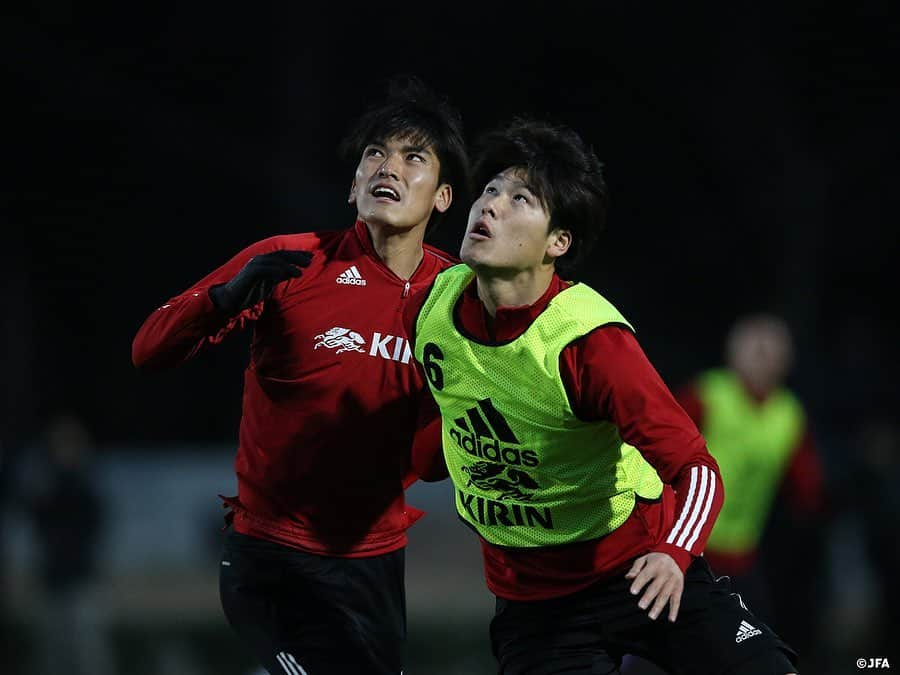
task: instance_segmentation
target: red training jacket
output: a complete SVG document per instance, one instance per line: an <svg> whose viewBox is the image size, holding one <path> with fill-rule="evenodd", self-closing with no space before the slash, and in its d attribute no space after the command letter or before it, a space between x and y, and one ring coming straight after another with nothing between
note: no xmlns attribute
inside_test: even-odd
<svg viewBox="0 0 900 675"><path fill-rule="evenodd" d="M440 444L434 404L414 363L401 317L415 290L428 288L437 273L455 261L426 244L423 260L408 282L395 275L376 254L366 225L358 220L354 227L343 230L276 236L253 244L180 295L170 299L146 319L133 341L133 361L138 368L157 369L174 366L252 323L254 330L249 363L244 376L243 407L235 465L239 496L225 500L233 510L235 531L314 553L350 557L364 557L390 552L406 545L406 529L423 513L405 504L404 489L417 478L411 470L413 444ZM207 290L232 278L252 256L280 249L312 251L315 255L301 277L278 284L269 299L233 317L226 317L213 306Z"/></svg>
<svg viewBox="0 0 900 675"><path fill-rule="evenodd" d="M570 594L602 580L624 575L635 558L653 551L669 553L684 572L693 558L701 554L725 497L717 466L696 426L681 408L643 352L632 332L617 325L599 328L567 346L560 355L560 373L573 411L583 420L608 420L615 424L623 440L636 447L659 474L666 485L659 501L638 501L630 517L618 529L600 539L563 546L534 549L499 548L481 540L487 585L495 595L512 600L540 600ZM531 306L498 308L492 327L485 321L485 310L477 295L475 280L463 294L454 313L462 329L479 340L499 342L508 341L522 334L556 295L570 285L555 275L544 295Z"/></svg>

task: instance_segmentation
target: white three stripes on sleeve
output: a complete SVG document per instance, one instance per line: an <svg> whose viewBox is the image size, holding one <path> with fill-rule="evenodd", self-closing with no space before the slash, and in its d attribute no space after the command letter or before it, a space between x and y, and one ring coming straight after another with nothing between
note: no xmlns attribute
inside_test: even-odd
<svg viewBox="0 0 900 675"><path fill-rule="evenodd" d="M709 487L702 513L691 536L685 544L685 548L690 551L707 521L708 517L713 501L715 495L716 483L714 472L706 467L702 467L709 473ZM699 503L696 505L699 507Z"/></svg>
<svg viewBox="0 0 900 675"><path fill-rule="evenodd" d="M675 525L665 541L670 544L674 542L676 546L684 548L690 551L707 521L715 494L716 478L713 471L705 466L693 466L691 470L691 480L687 498ZM697 485L699 476L699 488Z"/></svg>
<svg viewBox="0 0 900 675"><path fill-rule="evenodd" d="M307 673L299 663L297 662L292 654L285 652L276 653L276 659L288 675L307 675Z"/></svg>

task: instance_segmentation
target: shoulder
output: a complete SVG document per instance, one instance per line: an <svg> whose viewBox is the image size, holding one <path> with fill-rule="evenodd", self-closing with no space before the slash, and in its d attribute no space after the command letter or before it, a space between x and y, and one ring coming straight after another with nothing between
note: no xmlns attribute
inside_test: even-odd
<svg viewBox="0 0 900 675"><path fill-rule="evenodd" d="M794 391L787 387L783 387L778 391L778 395L786 407L791 407L793 414L805 421L806 417L805 407L800 398Z"/></svg>
<svg viewBox="0 0 900 675"><path fill-rule="evenodd" d="M621 313L616 305L611 302L608 298L592 287L584 283L579 282L577 283L571 283L563 292L570 294L573 298L577 298L578 302L590 307L595 310L602 310L613 313L617 316L621 316Z"/></svg>
<svg viewBox="0 0 900 675"><path fill-rule="evenodd" d="M634 333L634 329L631 324L613 304L592 288L582 283L566 285L559 293L552 297L548 306L554 316L561 318L565 317L566 321L578 327L579 332L583 335L591 333L608 326L617 326L629 332Z"/></svg>
<svg viewBox="0 0 900 675"><path fill-rule="evenodd" d="M629 353L644 353L635 335L629 326L616 323L608 323L597 327L570 344L578 347L588 353L622 354Z"/></svg>
<svg viewBox="0 0 900 675"><path fill-rule="evenodd" d="M235 256L232 262L243 263L255 256L270 253L281 250L294 251L304 251L314 254L323 254L327 257L329 255L328 251L339 246L346 236L347 230L338 230L334 231L327 231L296 233L275 235L258 241L248 246Z"/></svg>
<svg viewBox="0 0 900 675"><path fill-rule="evenodd" d="M342 240L347 234L348 230L323 231L296 233L276 235L262 240L253 245L260 252L269 252L277 250L298 250L315 251L326 247L331 243Z"/></svg>
<svg viewBox="0 0 900 675"><path fill-rule="evenodd" d="M695 387L698 392L705 395L714 390L739 391L743 391L744 388L737 376L726 368L710 368L696 375L693 381Z"/></svg>

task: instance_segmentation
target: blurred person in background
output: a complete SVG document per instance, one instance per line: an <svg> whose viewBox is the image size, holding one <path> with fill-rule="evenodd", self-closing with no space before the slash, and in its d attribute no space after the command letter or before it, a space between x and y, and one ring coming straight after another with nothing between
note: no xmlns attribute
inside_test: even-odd
<svg viewBox="0 0 900 675"><path fill-rule="evenodd" d="M740 603L726 580L716 580L701 554L724 498L718 467L697 430L644 354L629 323L612 304L587 286L562 280L556 268L568 269L589 252L605 221L607 191L599 159L574 131L531 120L517 120L482 137L474 176L484 190L471 208L460 255L464 263L439 273L418 314L407 318L417 362L421 364L444 421L444 459L454 486L457 515L481 537L486 583L496 597L496 612L489 628L494 654L504 675L567 673L616 673L625 654L639 654L678 674L782 675L796 672L794 651Z"/></svg>
<svg viewBox="0 0 900 675"><path fill-rule="evenodd" d="M112 656L97 595L98 549L105 522L104 503L96 485L93 471L94 441L83 421L71 412L61 412L49 419L39 451L43 455L35 458L36 473L25 489L25 504L33 523L39 559L39 577L43 594L37 625L37 635L34 643L37 671L40 675L67 673L82 675L113 675Z"/></svg>
<svg viewBox="0 0 900 675"><path fill-rule="evenodd" d="M739 317L726 337L725 366L701 373L677 394L679 402L698 426L719 466L727 497L703 553L716 574L729 576L745 602L759 616L778 625L785 638L802 653L814 645L817 616L814 600L822 569L826 508L824 471L801 400L784 385L793 361L792 337L785 322L772 314L756 314Z"/></svg>
<svg viewBox="0 0 900 675"><path fill-rule="evenodd" d="M440 420L412 359L400 313L416 291L430 286L436 274L453 263L448 255L422 242L426 232L446 215L467 188L468 164L460 117L448 102L417 80L403 78L359 118L340 146L344 158L356 164L348 201L356 210L356 221L349 228L277 236L255 243L153 312L138 331L133 344L133 364L146 371L176 366L251 324L254 328L249 367L245 371L242 415L235 463L239 495L226 499L231 523L220 568L220 594L227 620L271 673L400 673L407 631L404 580L405 532L423 513L405 503L404 490L429 468L413 467L416 445L440 447Z"/></svg>

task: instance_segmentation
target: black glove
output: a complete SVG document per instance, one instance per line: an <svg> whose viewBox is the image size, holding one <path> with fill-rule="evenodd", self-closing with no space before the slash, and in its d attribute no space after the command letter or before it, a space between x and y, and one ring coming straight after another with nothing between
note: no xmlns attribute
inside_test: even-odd
<svg viewBox="0 0 900 675"><path fill-rule="evenodd" d="M253 306L270 296L275 285L288 279L302 276L301 268L309 266L313 254L306 251L294 250L279 250L268 253L254 256L245 265L229 282L211 287L208 294L216 308L227 314L233 314Z"/></svg>

